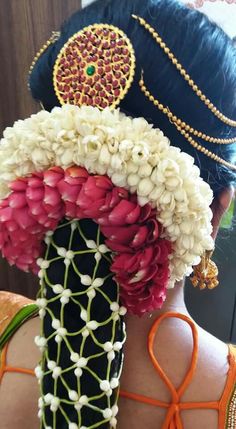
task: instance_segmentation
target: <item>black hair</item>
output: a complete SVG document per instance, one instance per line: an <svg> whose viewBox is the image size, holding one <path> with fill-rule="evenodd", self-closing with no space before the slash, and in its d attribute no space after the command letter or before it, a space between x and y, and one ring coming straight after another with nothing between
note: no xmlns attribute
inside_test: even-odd
<svg viewBox="0 0 236 429"><path fill-rule="evenodd" d="M173 145L177 146L194 157L197 164L201 170L201 176L209 183L215 194L229 185L235 185L236 179L235 173L194 149L169 121L145 96L141 91L138 84L142 69L144 70L145 82L152 94L162 103L170 108L172 112L193 127L215 137L227 138L236 136L236 130L228 126L216 118L193 91L171 62L167 56L147 31L135 20L131 17L133 13L142 17L148 21L162 37L165 42L200 88L218 109L228 117L236 119L236 50L232 41L219 27L198 11L189 8L175 0L99 0L83 10L76 13L62 26L61 36L57 42L49 48L36 64L30 78L30 84L32 92L34 98L40 100L48 110L59 104L54 92L52 78L53 65L60 50L69 37L86 26L96 23L110 23L122 29L130 39L134 47L137 65L134 83L125 98L120 105L121 109L134 117L143 116L156 127L162 129ZM234 163L236 159L236 153L235 144L227 145L212 144L204 142L204 146L224 159Z"/></svg>

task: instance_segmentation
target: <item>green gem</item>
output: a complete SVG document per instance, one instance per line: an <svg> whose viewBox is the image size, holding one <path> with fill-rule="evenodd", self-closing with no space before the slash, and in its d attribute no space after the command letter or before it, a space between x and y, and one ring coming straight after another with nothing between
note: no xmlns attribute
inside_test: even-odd
<svg viewBox="0 0 236 429"><path fill-rule="evenodd" d="M95 66L91 65L92 66L88 66L86 72L89 76L95 75L94 74L96 70Z"/></svg>

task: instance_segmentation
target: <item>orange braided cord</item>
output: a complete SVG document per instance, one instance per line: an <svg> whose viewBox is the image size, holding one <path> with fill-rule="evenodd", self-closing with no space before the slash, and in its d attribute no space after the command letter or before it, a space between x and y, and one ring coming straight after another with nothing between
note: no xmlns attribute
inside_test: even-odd
<svg viewBox="0 0 236 429"><path fill-rule="evenodd" d="M181 398L191 381L195 373L198 356L198 333L194 323L191 319L184 315L178 313L170 312L162 315L155 321L150 331L148 338L148 347L149 355L155 369L168 388L171 393L172 399L171 403L161 401L145 396L120 390L120 396L151 405L168 409L165 420L162 426L162 429L183 429L183 425L180 413L181 410L196 409L214 409L219 410L219 402L215 401L209 402L181 402ZM167 318L170 318L175 317L183 320L187 322L191 328L193 340L193 349L191 361L189 368L183 381L180 386L176 389L159 364L154 353L154 343L158 329L162 321Z"/></svg>
<svg viewBox="0 0 236 429"><path fill-rule="evenodd" d="M18 367L14 367L7 365L7 354L8 344L6 344L6 345L3 349L0 356L0 385L5 373L9 372L14 373L19 373L28 375L35 376L35 371L30 369Z"/></svg>

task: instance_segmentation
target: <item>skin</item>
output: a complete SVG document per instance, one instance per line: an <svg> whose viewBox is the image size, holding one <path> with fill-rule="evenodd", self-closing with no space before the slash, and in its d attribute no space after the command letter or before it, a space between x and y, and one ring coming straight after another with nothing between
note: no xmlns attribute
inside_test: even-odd
<svg viewBox="0 0 236 429"><path fill-rule="evenodd" d="M191 318L187 310L184 300L184 292L183 283L178 283L174 289L169 291L164 305L161 310L156 311L151 315L146 315L142 319L132 316L127 316L127 337L124 367L121 383L121 389L141 394L167 402L172 400L168 389L154 369L150 360L147 349L147 337L153 323L161 314L171 311L181 313ZM228 346L197 325L199 341L199 356L195 375L190 385L182 397L182 402L201 401L216 401L220 399L225 386L228 370ZM192 337L190 328L187 323L172 317L161 324L154 343L154 353L159 363L176 388L180 385L184 378L190 364L192 351ZM139 429L148 428L152 429L161 428L167 410L121 398L119 404L120 411L118 421L118 429L127 429L127 420L129 423L129 429ZM193 410L180 413L185 429L218 429L218 413L214 410ZM212 204L213 218L212 222L214 240L217 234L222 217L229 206L234 194L234 190L230 188L224 190Z"/></svg>
<svg viewBox="0 0 236 429"><path fill-rule="evenodd" d="M145 395L164 401L170 401L170 394L151 364L147 350L147 338L149 330L157 317L168 311L181 313L190 316L185 305L183 291L183 283L178 283L174 289L169 291L167 299L162 309L140 318L128 315L126 319L127 325L127 342L125 348L125 357L121 388L128 391ZM195 376L182 398L183 401L218 401L224 389L228 370L228 347L223 343L201 328L197 326L199 339L199 357ZM37 406L39 391L36 378L19 374L8 374L3 377L0 392L0 405L1 429L38 429ZM160 326L154 345L155 356L175 387L179 386L185 375L191 358L192 348L192 338L189 326L184 322L177 319L169 319ZM39 318L34 318L23 325L14 336L10 342L8 354L8 364L14 366L20 366L28 368L35 368L40 358L40 353L34 343L34 337L38 334L40 327ZM161 427L166 411L162 409L121 398L119 402L118 429L127 429L127 421L130 429L155 429ZM213 410L192 410L181 413L185 429L218 429L218 413ZM224 190L214 201L212 205L213 217L213 237L216 237L221 218L229 206L234 194L234 190L230 188Z"/></svg>

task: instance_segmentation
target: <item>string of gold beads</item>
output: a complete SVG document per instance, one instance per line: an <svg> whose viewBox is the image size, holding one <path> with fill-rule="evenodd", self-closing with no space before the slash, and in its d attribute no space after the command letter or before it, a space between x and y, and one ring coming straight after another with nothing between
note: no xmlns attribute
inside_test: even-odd
<svg viewBox="0 0 236 429"><path fill-rule="evenodd" d="M29 69L29 78L33 70L35 65L42 54L47 50L49 46L55 42L60 36L60 32L54 31L53 31L51 36L40 49L36 54L33 60ZM29 84L28 85L29 87Z"/></svg>
<svg viewBox="0 0 236 429"><path fill-rule="evenodd" d="M194 148L201 152L215 161L221 164L234 171L236 171L236 165L234 165L228 162L201 145L193 139L189 132L181 126L182 121L181 120L179 124L177 120L172 122L174 123L173 124L176 128L186 139ZM169 107L166 107L156 99L154 97L146 87L144 83L143 76L140 80L139 84L142 91L147 98L161 111L170 118L172 114L168 108Z"/></svg>
<svg viewBox="0 0 236 429"><path fill-rule="evenodd" d="M234 165L228 162L222 158L215 154L211 151L207 149L198 143L191 137L189 133L186 132L186 131L179 127L174 123L174 124L179 132L183 135L190 144L199 151L201 152L215 161L236 172L236 165Z"/></svg>
<svg viewBox="0 0 236 429"><path fill-rule="evenodd" d="M211 143L224 144L231 144L235 142L236 141L236 137L234 138L223 139L214 137L207 135L204 133L195 129L180 119L170 111L169 107L165 107L156 99L151 94L148 90L145 84L142 76L139 83L141 89L144 93L149 99L155 105L164 113L166 114L171 122L175 123L179 126L195 136L204 140Z"/></svg>
<svg viewBox="0 0 236 429"><path fill-rule="evenodd" d="M172 51L167 46L155 29L142 18L135 15L131 15L135 19L148 31L163 50L189 85L197 95L204 103L213 114L220 120L226 124L232 127L236 127L236 121L229 118L219 111L200 89L174 55Z"/></svg>

